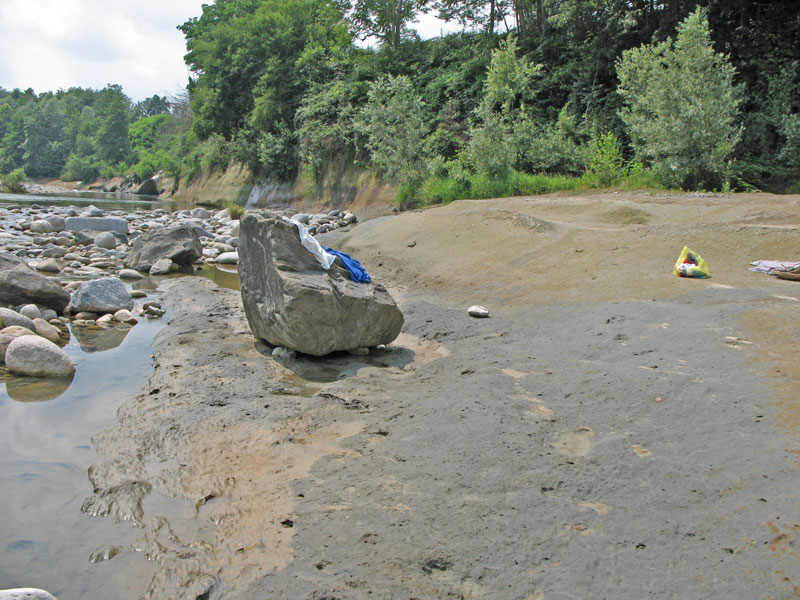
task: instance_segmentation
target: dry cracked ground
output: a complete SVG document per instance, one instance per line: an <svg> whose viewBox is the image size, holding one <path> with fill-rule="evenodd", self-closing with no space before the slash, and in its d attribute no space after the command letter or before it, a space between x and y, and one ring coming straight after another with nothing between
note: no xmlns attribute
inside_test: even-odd
<svg viewBox="0 0 800 600"><path fill-rule="evenodd" d="M133 542L99 549L98 557L127 577L117 586L120 597L171 598L426 599L449 598L542 600L676 598L789 599L800 595L800 284L748 271L748 262L759 259L800 260L800 196L590 194L457 202L447 206L365 220L350 231L330 233L322 242L356 256L375 279L387 285L405 313L404 333L391 347L367 357L277 360L249 332L237 293L193 277L166 282L171 321L154 342L155 371L146 389L120 408L118 424L93 439L102 459L89 470L94 489L83 509L118 521ZM713 277L695 281L672 276L672 265L685 244L703 255ZM489 308L491 319L472 319L465 311L473 303ZM381 211L355 205L357 215Z"/></svg>

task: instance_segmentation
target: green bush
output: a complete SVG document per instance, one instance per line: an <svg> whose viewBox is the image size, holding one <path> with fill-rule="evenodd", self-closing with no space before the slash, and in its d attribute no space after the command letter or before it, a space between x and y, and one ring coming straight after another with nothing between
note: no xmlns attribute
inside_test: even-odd
<svg viewBox="0 0 800 600"><path fill-rule="evenodd" d="M26 189L22 184L27 178L25 172L22 168L18 168L5 175L0 176L0 182L7 193L20 193L18 194L26 193Z"/></svg>
<svg viewBox="0 0 800 600"><path fill-rule="evenodd" d="M586 173L587 180L595 187L610 187L616 184L625 173L622 155L616 138L611 131L594 138L590 144L590 158Z"/></svg>
<svg viewBox="0 0 800 600"><path fill-rule="evenodd" d="M242 216L245 211L245 207L231 201L226 203L225 206L228 209L229 215L231 219L238 219Z"/></svg>

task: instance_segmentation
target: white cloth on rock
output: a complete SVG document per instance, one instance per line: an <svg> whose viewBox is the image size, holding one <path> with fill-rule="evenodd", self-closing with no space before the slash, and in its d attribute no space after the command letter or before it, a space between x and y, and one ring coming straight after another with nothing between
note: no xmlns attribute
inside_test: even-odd
<svg viewBox="0 0 800 600"><path fill-rule="evenodd" d="M292 219L286 219L290 222L297 226L302 246L311 252L325 270L329 270L336 258L335 256L325 251L320 244L309 232L307 227L299 221Z"/></svg>

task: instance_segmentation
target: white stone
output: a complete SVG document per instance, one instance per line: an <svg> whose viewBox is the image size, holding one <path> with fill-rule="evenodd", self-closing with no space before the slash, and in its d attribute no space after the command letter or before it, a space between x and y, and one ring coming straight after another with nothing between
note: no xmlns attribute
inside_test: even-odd
<svg viewBox="0 0 800 600"><path fill-rule="evenodd" d="M17 588L13 589L0 590L0 600L57 600L54 596L47 592L47 591L35 588Z"/></svg>
<svg viewBox="0 0 800 600"><path fill-rule="evenodd" d="M52 233L54 230L52 224L47 221L43 220L34 220L30 225L30 233Z"/></svg>
<svg viewBox="0 0 800 600"><path fill-rule="evenodd" d="M73 375L75 371L75 366L71 359L54 343L42 337L34 336L22 336L12 341L7 348L5 357L6 365L10 372L25 375L47 377L68 377Z"/></svg>
<svg viewBox="0 0 800 600"><path fill-rule="evenodd" d="M489 311L484 307L479 305L474 305L468 308L468 315L478 318L489 318Z"/></svg>
<svg viewBox="0 0 800 600"><path fill-rule="evenodd" d="M137 271L133 269L126 268L120 270L118 274L119 278L130 279L142 279L144 276Z"/></svg>
<svg viewBox="0 0 800 600"><path fill-rule="evenodd" d="M239 260L239 256L238 252L225 252L219 255L216 259L218 263L223 264L238 264Z"/></svg>

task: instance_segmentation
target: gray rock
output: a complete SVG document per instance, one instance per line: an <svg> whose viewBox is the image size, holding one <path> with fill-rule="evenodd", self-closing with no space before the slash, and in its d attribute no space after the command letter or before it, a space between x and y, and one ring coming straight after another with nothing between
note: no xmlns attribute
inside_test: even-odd
<svg viewBox="0 0 800 600"><path fill-rule="evenodd" d="M13 589L0 590L0 600L57 600L54 596L47 592L47 591L35 588L17 588Z"/></svg>
<svg viewBox="0 0 800 600"><path fill-rule="evenodd" d="M57 273L61 271L61 268L57 261L53 258L47 258L35 264L37 270L42 272L53 273Z"/></svg>
<svg viewBox="0 0 800 600"><path fill-rule="evenodd" d="M136 270L132 269L127 269L127 268L119 271L118 275L120 278L136 280L142 279L144 276Z"/></svg>
<svg viewBox="0 0 800 600"><path fill-rule="evenodd" d="M239 256L238 252L233 251L231 252L225 252L219 255L216 259L217 262L221 264L238 264L239 260Z"/></svg>
<svg viewBox="0 0 800 600"><path fill-rule="evenodd" d="M5 358L6 366L10 372L29 376L50 377L68 377L73 375L75 371L75 366L71 359L54 343L42 337L36 336L21 336L11 342L6 350Z"/></svg>
<svg viewBox="0 0 800 600"><path fill-rule="evenodd" d="M112 249L116 248L117 244L117 240L113 233L105 231L98 234L94 239L94 244L101 248L108 249Z"/></svg>
<svg viewBox="0 0 800 600"><path fill-rule="evenodd" d="M56 344L60 343L60 332L58 328L41 318L34 318L33 321L36 333L40 336Z"/></svg>
<svg viewBox="0 0 800 600"><path fill-rule="evenodd" d="M20 307L18 312L22 315L32 320L37 318L41 318L41 312L39 308L34 304L27 304Z"/></svg>
<svg viewBox="0 0 800 600"><path fill-rule="evenodd" d="M109 231L127 234L128 230L128 222L124 218L111 216L106 217L98 216L81 216L79 217L68 217L65 221L66 228L71 231L92 231L96 232Z"/></svg>
<svg viewBox="0 0 800 600"><path fill-rule="evenodd" d="M0 252L0 304L10 304L15 306L19 304L36 304L50 308L59 313L63 312L69 302L69 293L64 291L57 282L38 273L29 267L25 261L18 257L4 252Z"/></svg>
<svg viewBox="0 0 800 600"><path fill-rule="evenodd" d="M65 219L62 217L54 215L55 216L50 216L45 219L47 221L52 225L54 232L61 232L65 230L66 226Z"/></svg>
<svg viewBox="0 0 800 600"><path fill-rule="evenodd" d="M157 182L151 178L144 181L138 188L135 192L136 194L141 195L157 196L159 193Z"/></svg>
<svg viewBox="0 0 800 600"><path fill-rule="evenodd" d="M94 205L90 205L84 209L80 216L89 217L100 217L104 216L104 212Z"/></svg>
<svg viewBox="0 0 800 600"><path fill-rule="evenodd" d="M70 309L73 314L81 312L112 313L124 308L129 310L133 309L133 302L127 289L120 279L113 277L105 277L84 282L73 294L70 304Z"/></svg>
<svg viewBox="0 0 800 600"><path fill-rule="evenodd" d="M190 211L191 216L197 218L206 220L210 218L211 214L207 209L200 207L196 207Z"/></svg>
<svg viewBox="0 0 800 600"><path fill-rule="evenodd" d="M149 232L140 236L134 241L132 249L124 262L125 266L141 271L149 271L155 262L162 258L167 258L179 265L189 265L201 257L203 248L197 233L194 228L188 225L179 225L172 227Z"/></svg>
<svg viewBox="0 0 800 600"><path fill-rule="evenodd" d="M31 318L7 308L0 307L0 322L3 328L11 326L17 326L26 328L32 331L35 331L35 327Z"/></svg>
<svg viewBox="0 0 800 600"><path fill-rule="evenodd" d="M239 273L242 299L250 328L256 338L265 340L274 346L281 346L311 355L321 356L336 351L375 346L392 342L400 332L404 320L401 312L385 288L377 283L354 283L346 271L335 263L328 272L324 270L313 255L301 245L298 231L294 225L285 221L255 213L248 213L241 219L241 228Z"/></svg>
<svg viewBox="0 0 800 600"><path fill-rule="evenodd" d="M58 246L52 246L54 247L44 249L41 255L42 258L60 258L66 255L68 252L66 248ZM67 241L68 245L70 243Z"/></svg>
<svg viewBox="0 0 800 600"><path fill-rule="evenodd" d="M30 226L30 233L52 233L54 230L52 224L45 220L34 220Z"/></svg>
<svg viewBox="0 0 800 600"><path fill-rule="evenodd" d="M57 314L54 310L47 308L43 308L45 309L40 309L41 318L49 321L57 318Z"/></svg>
<svg viewBox="0 0 800 600"><path fill-rule="evenodd" d="M167 258L163 258L158 260L150 267L149 274L152 275L161 275L168 274L174 270L178 267L173 263L171 259Z"/></svg>

